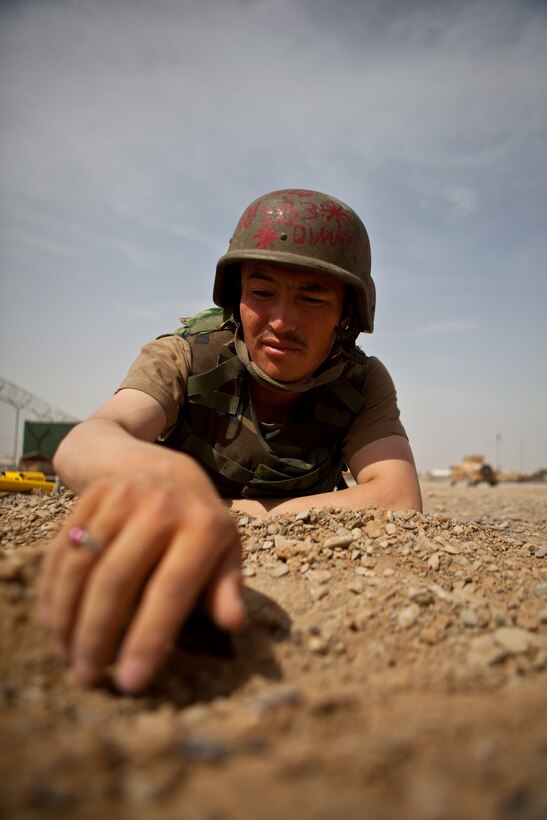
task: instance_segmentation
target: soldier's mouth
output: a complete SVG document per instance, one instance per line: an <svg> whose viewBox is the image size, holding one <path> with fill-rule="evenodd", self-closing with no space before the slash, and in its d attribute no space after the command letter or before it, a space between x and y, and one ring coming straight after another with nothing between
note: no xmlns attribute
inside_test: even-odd
<svg viewBox="0 0 547 820"><path fill-rule="evenodd" d="M265 351L271 355L278 356L283 356L301 352L303 346L270 340L265 340L262 344Z"/></svg>
<svg viewBox="0 0 547 820"><path fill-rule="evenodd" d="M296 352L300 351L304 348L304 344L300 339L292 338L264 337L261 341L264 348L268 348L280 352Z"/></svg>

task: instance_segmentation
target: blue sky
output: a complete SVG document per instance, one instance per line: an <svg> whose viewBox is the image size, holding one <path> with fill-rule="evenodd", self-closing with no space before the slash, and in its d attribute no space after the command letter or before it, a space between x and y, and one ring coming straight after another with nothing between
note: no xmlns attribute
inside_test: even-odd
<svg viewBox="0 0 547 820"><path fill-rule="evenodd" d="M283 187L315 188L344 200L360 214L370 233L378 303L375 332L358 340L367 353L381 357L396 381L402 415L421 470L448 465L475 451L514 470L547 467L547 218L547 4L530 0L425 1L385 0L139 0L6 0L0 3L0 375L82 419L113 393L143 342L177 326L178 318L210 305L214 268L245 205L262 193ZM14 411L0 404L0 455L12 453Z"/></svg>

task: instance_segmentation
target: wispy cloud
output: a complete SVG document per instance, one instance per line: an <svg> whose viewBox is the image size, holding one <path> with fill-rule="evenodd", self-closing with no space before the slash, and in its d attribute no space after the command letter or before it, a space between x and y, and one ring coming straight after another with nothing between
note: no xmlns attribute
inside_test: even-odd
<svg viewBox="0 0 547 820"><path fill-rule="evenodd" d="M463 186L453 185L449 185L444 189L443 194L455 214L465 216L469 215L477 209L477 198L476 193L472 188Z"/></svg>
<svg viewBox="0 0 547 820"><path fill-rule="evenodd" d="M449 333L465 333L478 327L478 322L470 319L456 319L441 321L421 326L409 331L409 336L428 336Z"/></svg>

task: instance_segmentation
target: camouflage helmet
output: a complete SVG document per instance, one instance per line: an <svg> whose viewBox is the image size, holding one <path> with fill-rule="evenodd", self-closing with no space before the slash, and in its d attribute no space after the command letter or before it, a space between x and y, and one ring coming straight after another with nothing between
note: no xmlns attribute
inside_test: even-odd
<svg viewBox="0 0 547 820"><path fill-rule="evenodd" d="M310 190L286 189L266 194L250 204L243 214L237 225L226 254L218 261L213 294L214 303L225 308L234 307L235 289L234 273L239 272L241 263L248 261L261 261L284 264L328 275L350 286L357 300L356 335L361 331L372 332L375 308L375 286L370 274L371 258L368 234L361 220L353 210L340 201L326 194Z"/></svg>

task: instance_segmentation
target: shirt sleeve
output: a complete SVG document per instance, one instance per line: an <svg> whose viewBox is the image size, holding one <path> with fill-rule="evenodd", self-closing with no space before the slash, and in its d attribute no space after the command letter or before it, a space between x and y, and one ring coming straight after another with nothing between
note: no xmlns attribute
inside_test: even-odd
<svg viewBox="0 0 547 820"><path fill-rule="evenodd" d="M369 357L367 361L367 370L365 379L364 390L365 403L363 408L354 420L343 442L343 452L346 463L363 447L378 439L392 435L399 435L408 438L400 419L396 390L392 378L383 364L376 357Z"/></svg>
<svg viewBox="0 0 547 820"><path fill-rule="evenodd" d="M188 343L179 336L165 336L150 342L144 346L118 390L129 388L142 391L158 401L166 413L167 421L166 428L163 432L163 436L173 427L177 420L179 412L185 401L187 381L191 367L191 356Z"/></svg>

